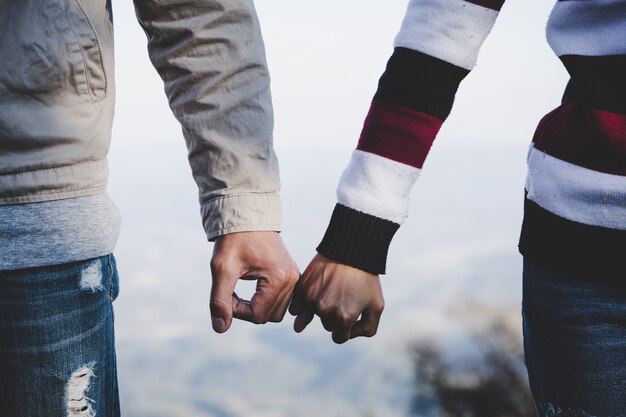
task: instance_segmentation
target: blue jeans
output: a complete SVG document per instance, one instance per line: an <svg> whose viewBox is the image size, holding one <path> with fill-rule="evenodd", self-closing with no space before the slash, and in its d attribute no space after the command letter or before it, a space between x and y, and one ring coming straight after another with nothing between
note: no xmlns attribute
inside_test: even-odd
<svg viewBox="0 0 626 417"><path fill-rule="evenodd" d="M112 302L118 294L118 277L113 255L104 257L62 265L13 271L0 271L0 416L41 417L63 417L68 416L93 417L115 417L120 416L114 343Z"/></svg>
<svg viewBox="0 0 626 417"><path fill-rule="evenodd" d="M626 416L626 282L624 270L612 277L601 276L584 278L574 278L551 272L525 261L523 279L523 323L525 358L532 392L535 400L539 417L555 416L566 417L615 417Z"/></svg>

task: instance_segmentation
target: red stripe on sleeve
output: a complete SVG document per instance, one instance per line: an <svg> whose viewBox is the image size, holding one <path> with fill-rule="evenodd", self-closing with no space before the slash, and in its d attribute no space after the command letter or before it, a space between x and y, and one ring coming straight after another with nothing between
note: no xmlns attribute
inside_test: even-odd
<svg viewBox="0 0 626 417"><path fill-rule="evenodd" d="M487 8L498 11L500 11L505 1L506 0L464 0L467 2L481 6Z"/></svg>
<svg viewBox="0 0 626 417"><path fill-rule="evenodd" d="M601 137L605 138L611 148L622 155L626 160L626 116L621 114L614 113L602 110L593 110L592 115Z"/></svg>
<svg viewBox="0 0 626 417"><path fill-rule="evenodd" d="M385 158L421 169L434 140L442 124L441 120L433 116L400 106L373 99L358 145L357 149L375 154Z"/></svg>
<svg viewBox="0 0 626 417"><path fill-rule="evenodd" d="M569 100L544 117L537 128L533 141L536 148L562 160L596 171L617 175L626 175L626 116L601 110L589 109L574 100Z"/></svg>

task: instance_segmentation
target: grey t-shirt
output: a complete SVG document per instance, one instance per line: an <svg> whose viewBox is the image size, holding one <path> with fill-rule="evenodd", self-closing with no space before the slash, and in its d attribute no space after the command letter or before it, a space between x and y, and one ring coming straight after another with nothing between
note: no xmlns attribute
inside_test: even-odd
<svg viewBox="0 0 626 417"><path fill-rule="evenodd" d="M121 219L118 209L106 193L46 202L0 206L0 270L12 270L60 264L103 256L111 253L118 239Z"/></svg>

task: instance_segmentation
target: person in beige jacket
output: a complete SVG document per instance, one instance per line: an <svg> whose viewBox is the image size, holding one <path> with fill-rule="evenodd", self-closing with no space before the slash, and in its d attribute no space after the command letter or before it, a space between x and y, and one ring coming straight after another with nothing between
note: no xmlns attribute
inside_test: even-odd
<svg viewBox="0 0 626 417"><path fill-rule="evenodd" d="M113 333L112 303L119 289L113 253L121 218L106 192L107 164L115 96L113 26L110 0L0 0L0 415L31 416L119 416ZM280 238L279 166L272 146L273 119L269 78L261 32L252 0L135 0L136 15L147 35L149 57L162 78L171 108L182 127L193 175L198 186L202 221L209 240L216 242L210 265L213 281L210 304L213 327L219 333L228 330L234 318L260 323L283 320L299 272ZM251 301L241 300L233 294L239 278L261 280Z"/></svg>

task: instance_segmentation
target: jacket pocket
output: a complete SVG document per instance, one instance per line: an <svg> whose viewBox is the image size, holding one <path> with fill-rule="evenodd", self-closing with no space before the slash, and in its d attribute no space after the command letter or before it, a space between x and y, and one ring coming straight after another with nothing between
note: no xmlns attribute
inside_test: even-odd
<svg viewBox="0 0 626 417"><path fill-rule="evenodd" d="M64 18L71 31L76 42L73 48L72 60L81 60L73 67L82 69L76 74L79 80L77 86L81 92L88 95L92 101L99 101L105 98L107 94L107 77L103 62L101 44L96 31L93 25L79 0L57 0Z"/></svg>

